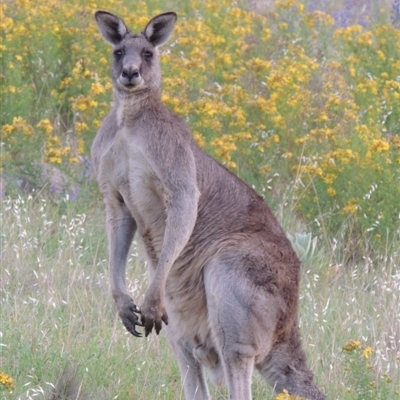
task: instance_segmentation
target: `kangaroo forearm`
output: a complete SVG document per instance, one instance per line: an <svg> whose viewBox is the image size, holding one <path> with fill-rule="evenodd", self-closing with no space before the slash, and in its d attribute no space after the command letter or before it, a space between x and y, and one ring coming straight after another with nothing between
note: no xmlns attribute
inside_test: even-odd
<svg viewBox="0 0 400 400"><path fill-rule="evenodd" d="M119 295L127 293L125 283L126 265L130 247L136 230L136 224L133 218L126 217L122 219L112 220L108 220L108 228L109 252L110 256L109 265L109 271L111 292L114 298L118 297Z"/></svg>
<svg viewBox="0 0 400 400"><path fill-rule="evenodd" d="M164 286L171 267L187 244L189 240L195 225L197 216L197 207L198 197L196 189L190 199L191 200L177 201L175 205L169 208L163 244L155 276L153 280L158 279L160 284Z"/></svg>

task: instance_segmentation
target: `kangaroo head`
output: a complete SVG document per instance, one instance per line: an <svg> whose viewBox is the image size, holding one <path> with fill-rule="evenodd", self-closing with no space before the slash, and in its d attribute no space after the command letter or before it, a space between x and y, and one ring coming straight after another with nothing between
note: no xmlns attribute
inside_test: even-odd
<svg viewBox="0 0 400 400"><path fill-rule="evenodd" d="M159 62L159 58L158 47L168 40L172 32L178 16L173 12L164 13L154 17L148 23L143 32L136 34L131 33L125 23L117 16L104 11L96 11L95 16L100 31L104 39L113 46L112 80L113 78L114 88L117 92L125 94L133 94L139 91L159 90L161 83L161 72Z"/></svg>

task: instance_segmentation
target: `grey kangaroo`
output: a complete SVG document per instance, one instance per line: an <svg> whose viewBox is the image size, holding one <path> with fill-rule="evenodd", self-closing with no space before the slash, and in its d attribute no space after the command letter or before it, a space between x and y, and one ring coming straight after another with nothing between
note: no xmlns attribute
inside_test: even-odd
<svg viewBox="0 0 400 400"><path fill-rule="evenodd" d="M92 153L94 173L105 202L107 232L109 244L109 266L111 290L119 315L127 330L135 336L140 336L137 327L143 326L146 336L154 329L158 335L164 323L168 339L178 361L187 400L204 400L210 398L205 377L205 370L215 384L227 383L230 400L251 400L251 375L256 368L277 393L284 390L314 400L326 399L315 384L301 344L297 317L298 309L300 263L281 227L261 197L246 184L205 153L196 145L186 124L161 102L161 76L158 47L168 41L178 17L173 11L153 17L141 33L133 34L118 16L99 10L95 15L101 35L113 46L112 74L114 98L112 109L105 118L93 142ZM146 259L150 283L139 310L128 293L125 284L126 262L131 243L136 232Z"/></svg>

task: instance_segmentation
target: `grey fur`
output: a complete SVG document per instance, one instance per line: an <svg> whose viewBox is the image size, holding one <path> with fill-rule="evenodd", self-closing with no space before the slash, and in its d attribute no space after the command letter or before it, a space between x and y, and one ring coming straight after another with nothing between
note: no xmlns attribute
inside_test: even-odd
<svg viewBox="0 0 400 400"><path fill-rule="evenodd" d="M203 370L208 370L211 379L217 384L227 383L231 400L251 400L251 377L255 367L278 392L284 390L314 400L326 399L314 382L301 345L297 318L300 263L279 223L261 197L242 181L201 150L195 143L188 128L182 120L166 108L160 99L161 75L157 47L168 39L176 22L176 13L167 13L154 17L140 34L133 35L120 18L100 10L96 15L100 32L114 47L112 74L114 93L114 104L97 134L92 147L93 168L106 205L106 224L109 242L109 262L111 290L121 319L131 333L139 337L137 326L144 325L146 337L154 328L158 334L164 321L168 338L179 364L187 400L201 400L210 399ZM136 314L139 313L125 287L125 273L127 257L131 242L136 232L147 261L150 283L140 308L141 322Z"/></svg>

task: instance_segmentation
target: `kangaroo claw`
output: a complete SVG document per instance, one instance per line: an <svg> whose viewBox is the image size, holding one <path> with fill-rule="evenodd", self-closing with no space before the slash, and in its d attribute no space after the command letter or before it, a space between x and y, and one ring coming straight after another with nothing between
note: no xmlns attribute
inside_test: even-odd
<svg viewBox="0 0 400 400"><path fill-rule="evenodd" d="M124 303L119 309L118 313L124 325L129 332L136 337L142 337L142 334L137 331L135 327L141 327L144 325L140 321L136 313L140 313L140 311L130 298L129 301Z"/></svg>

